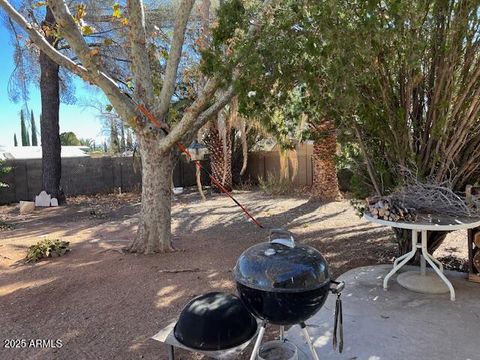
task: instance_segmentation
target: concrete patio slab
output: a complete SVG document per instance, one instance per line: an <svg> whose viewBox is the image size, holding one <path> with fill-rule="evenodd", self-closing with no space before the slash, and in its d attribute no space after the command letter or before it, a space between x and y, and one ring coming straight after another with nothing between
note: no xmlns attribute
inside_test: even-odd
<svg viewBox="0 0 480 360"><path fill-rule="evenodd" d="M465 274L446 271L447 277L451 280L457 295L457 301L451 302L447 294L423 294L407 290L394 281L390 280L388 292L382 288L383 278L391 268L390 264L353 269L342 275L339 279L345 281L346 286L342 296L344 315L344 352L340 354L332 349L332 336L334 320L335 296L329 296L325 305L316 315L307 321L308 329L320 359L379 360L412 360L416 359L455 360L480 360L480 285L465 281ZM286 337L299 347L299 360L310 359L308 348L299 327L295 326L287 330ZM407 266L403 270L413 270L418 268Z"/></svg>

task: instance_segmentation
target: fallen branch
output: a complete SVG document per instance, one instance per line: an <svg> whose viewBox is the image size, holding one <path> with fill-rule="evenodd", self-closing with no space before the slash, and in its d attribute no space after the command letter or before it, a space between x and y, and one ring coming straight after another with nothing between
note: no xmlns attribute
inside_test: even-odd
<svg viewBox="0 0 480 360"><path fill-rule="evenodd" d="M185 269L166 269L160 270L157 272L162 273L182 273L195 272L204 271L198 268L187 268Z"/></svg>

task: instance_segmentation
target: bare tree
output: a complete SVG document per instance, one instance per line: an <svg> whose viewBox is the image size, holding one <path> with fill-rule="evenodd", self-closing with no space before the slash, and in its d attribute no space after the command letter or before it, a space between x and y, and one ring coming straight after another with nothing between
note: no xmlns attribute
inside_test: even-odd
<svg viewBox="0 0 480 360"><path fill-rule="evenodd" d="M113 77L98 55L99 51L89 47L82 30L82 16L74 17L68 5L63 0L48 0L47 5L53 14L58 25L57 30L65 40L74 56L69 58L50 45L40 27L27 21L7 0L0 0L0 5L14 21L23 27L37 47L56 63L68 69L85 80L98 86L104 93L121 118L135 130L139 143L142 162L142 202L140 220L136 239L129 248L133 252L153 253L172 250L171 241L171 179L173 167L173 149L178 141L192 139L200 127L226 105L234 95L234 86L225 85L219 77L214 76L207 79L201 93L188 107L178 122L170 129L167 116L172 103L188 21L195 0L181 0L177 10L165 68L161 72L161 85L157 95L154 73L159 67L157 62L152 61L150 41L147 35L145 16L145 8L142 0L128 0L126 8L128 15L128 25L126 29L129 41L129 62L134 90L131 98ZM261 27L260 19L268 8L270 1L264 1L256 19L252 20L248 30L245 34L245 41L258 34ZM138 103L143 105L154 115L147 120L139 110ZM216 98L215 93L223 87L222 95ZM233 81L238 72L233 66Z"/></svg>

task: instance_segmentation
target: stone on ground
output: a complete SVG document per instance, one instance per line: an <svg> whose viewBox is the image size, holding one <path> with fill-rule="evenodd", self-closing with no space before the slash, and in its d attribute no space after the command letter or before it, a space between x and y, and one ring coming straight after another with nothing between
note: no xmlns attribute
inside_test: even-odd
<svg viewBox="0 0 480 360"><path fill-rule="evenodd" d="M51 201L51 195L47 194L45 191L41 191L39 195L35 197L35 205L39 207L50 207Z"/></svg>
<svg viewBox="0 0 480 360"><path fill-rule="evenodd" d="M35 203L30 201L20 201L19 204L20 214L26 214L31 213L34 211L35 207Z"/></svg>

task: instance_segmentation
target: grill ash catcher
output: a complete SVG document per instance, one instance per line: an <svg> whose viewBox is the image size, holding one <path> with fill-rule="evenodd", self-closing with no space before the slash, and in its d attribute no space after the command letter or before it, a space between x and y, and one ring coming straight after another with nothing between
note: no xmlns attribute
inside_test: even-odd
<svg viewBox="0 0 480 360"><path fill-rule="evenodd" d="M174 347L180 347L188 350L202 353L214 359L235 359L256 338L250 360L259 359L262 351L269 343L262 344L267 325L280 325L280 342L275 343L287 345L284 335L285 326L299 325L307 343L313 360L319 360L306 326L305 321L314 315L321 309L330 293L336 295L335 320L333 335L333 347L343 352L343 327L342 304L340 297L345 284L331 279L328 264L319 251L310 246L296 243L292 234L284 229L275 229L270 231L269 241L257 244L244 251L238 259L233 272L239 296L218 292L204 294L190 301L185 307L176 323L171 324L157 334L153 338L169 345L169 359L174 360Z"/></svg>

